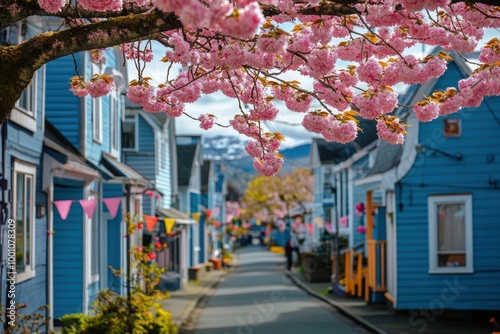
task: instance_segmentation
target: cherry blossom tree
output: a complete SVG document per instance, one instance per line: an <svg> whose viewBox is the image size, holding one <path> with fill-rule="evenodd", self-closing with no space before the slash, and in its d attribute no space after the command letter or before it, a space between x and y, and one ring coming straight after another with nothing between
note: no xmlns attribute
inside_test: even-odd
<svg viewBox="0 0 500 334"><path fill-rule="evenodd" d="M257 218L263 221L272 221L276 219L282 219L290 216L290 210L297 206L301 207L305 213L306 210L306 203L313 201L314 187L314 180L312 174L307 169L297 169L292 172L285 174L277 174L272 178L268 178L264 176L258 176L249 182L244 195L241 201L248 218Z"/></svg>
<svg viewBox="0 0 500 334"><path fill-rule="evenodd" d="M281 134L265 132L261 122L275 120L284 107L296 113L305 129L323 136L326 140L347 143L357 137L359 117L376 120L379 138L395 144L403 143L406 126L392 113L398 105L398 94L393 87L398 84L420 84L443 75L450 58L445 51L452 50L465 54L480 48L479 64L470 76L444 91L425 97L413 107L418 119L424 123L462 108L479 106L484 97L500 94L500 40L494 38L479 46L486 28L500 28L500 7L497 0L260 0L151 0L4 0L0 6L0 30L29 17L60 19L59 29L37 35L18 45L0 47L0 123L4 122L36 70L46 63L63 56L88 50L94 62L100 60L103 48L119 45L124 55L134 63L137 69L137 76L129 83L127 95L131 101L141 105L146 112L164 112L170 117L185 116L199 122L202 129L209 129L215 125L230 127L251 139L245 150L253 157L256 170L266 176L274 175L281 167L284 161L278 151L283 138ZM202 95L218 92L238 101L239 108L220 112L235 114L230 124L219 124L216 114L190 115L185 112L185 104L196 102ZM70 88L75 95L96 97L104 95L114 88L113 77L103 74L87 78L77 75L70 82ZM145 66L154 59L150 41L157 41L167 49L162 59L170 68L176 63L183 71L167 71L165 82L156 83L145 74ZM419 58L408 51L418 43L441 48L436 53ZM299 82L304 77L313 82L309 87Z"/></svg>

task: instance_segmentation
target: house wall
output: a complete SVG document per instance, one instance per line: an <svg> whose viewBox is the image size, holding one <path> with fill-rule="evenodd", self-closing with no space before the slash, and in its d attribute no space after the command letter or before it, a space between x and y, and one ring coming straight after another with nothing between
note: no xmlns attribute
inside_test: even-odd
<svg viewBox="0 0 500 334"><path fill-rule="evenodd" d="M163 193L163 196L160 203L160 206L165 207L169 207L171 202L172 187L170 171L171 171L172 163L170 158L171 156L169 141L171 140L175 141L175 137L174 134L169 132L168 126L165 126L162 130L158 131L160 135L159 141L161 141L160 148L161 146L161 161L158 162L158 176L156 179L156 188Z"/></svg>
<svg viewBox="0 0 500 334"><path fill-rule="evenodd" d="M12 122L5 122L0 128L6 127L7 135L5 147L1 147L0 156L0 161L3 166L0 172L3 172L8 183L8 189L12 189L13 183L12 177L13 173L14 161L16 160L36 166L35 191L33 205L31 209L35 211L37 205L47 206L47 199L46 195L42 190L42 174L41 163L43 138L44 86L45 80L43 67L38 73L36 85L37 89L36 96L36 110L34 110L36 121L36 128L34 132L26 129ZM25 313L34 313L38 308L47 304L47 297L45 292L47 260L46 254L47 246L47 222L46 217L36 218L35 214L33 237L34 239L34 264L35 276L26 280L16 282L16 288L15 299L16 303L24 303L28 305L24 310ZM12 218L12 200L10 197L9 214L7 218ZM5 282L5 274L2 270L2 281ZM1 300L0 303L5 305L5 300ZM9 197L5 199L9 202ZM5 294L2 294L5 299Z"/></svg>
<svg viewBox="0 0 500 334"><path fill-rule="evenodd" d="M500 210L498 203L499 189L491 185L491 180L498 180L500 176L500 142L498 135L500 125L494 116L500 104L500 97L486 99L479 108L463 110L455 114L444 117L459 117L462 121L462 136L455 138L441 136L444 121L440 118L429 123L420 123L418 137L421 143L451 154L462 153L462 160L455 160L430 150L419 154L411 170L396 186L397 232L397 309L433 308L440 306L432 300L440 301L443 291L450 291L450 285L456 287L453 301L444 303L445 308L474 310L483 309L500 310L500 292L498 285L500 274L500 258L495 255L500 254L500 232L498 221ZM428 197L437 194L471 194L473 203L473 274L429 274L428 205ZM457 67L452 63L446 73L436 84L435 90L442 90L456 83L461 77Z"/></svg>
<svg viewBox="0 0 500 334"><path fill-rule="evenodd" d="M66 56L50 62L46 66L46 76L51 79L46 81L46 117L75 147L80 148L80 107L85 100L74 95L69 89L69 79L75 75L74 70L74 61L72 56ZM81 64L83 55L80 53L74 55L77 64Z"/></svg>
<svg viewBox="0 0 500 334"><path fill-rule="evenodd" d="M120 277L113 276L109 267L110 266L114 269L122 269L124 250L122 247L123 231L122 225L123 217L122 213L124 209L122 200L122 204L118 210L117 216L113 219L106 208L103 217L103 223L106 229L106 238L105 242L107 254L106 258L107 262L105 268L105 274L103 271L103 286L110 289L115 292L120 293L122 292L122 281ZM104 184L103 189L103 198L118 197L123 197L123 192L122 185L118 184Z"/></svg>
<svg viewBox="0 0 500 334"><path fill-rule="evenodd" d="M83 217L84 213L82 207L77 203L73 203L71 207L70 212L66 220L62 220L57 210L54 211L53 224L53 228L56 232L53 236L53 261L54 319L57 319L64 315L69 313L84 312L83 298L84 292L83 288L84 276L84 234ZM83 182L73 181L66 179L54 178L54 201L61 200L78 200L83 198Z"/></svg>

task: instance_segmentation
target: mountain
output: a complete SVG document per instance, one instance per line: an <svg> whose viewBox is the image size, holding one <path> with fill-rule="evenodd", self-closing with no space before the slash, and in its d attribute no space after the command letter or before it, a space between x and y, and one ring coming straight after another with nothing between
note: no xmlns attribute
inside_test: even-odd
<svg viewBox="0 0 500 334"><path fill-rule="evenodd" d="M217 136L215 137L203 138L203 151L204 159L224 161L226 179L237 189L243 193L246 188L246 184L258 174L253 167L253 159L249 157L244 148L246 142L235 136ZM311 143L281 150L280 153L284 156L285 160L282 173L288 173L297 168L308 168L309 164L309 158Z"/></svg>

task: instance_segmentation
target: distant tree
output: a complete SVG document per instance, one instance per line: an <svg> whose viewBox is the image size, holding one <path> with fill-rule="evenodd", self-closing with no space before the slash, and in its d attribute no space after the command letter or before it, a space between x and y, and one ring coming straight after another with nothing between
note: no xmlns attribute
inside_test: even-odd
<svg viewBox="0 0 500 334"><path fill-rule="evenodd" d="M314 183L312 174L307 169L297 169L293 172L288 174L278 174L271 178L260 176L255 177L249 184L242 199L242 205L245 209L247 216L251 216L266 221L270 221L279 218L284 218L289 216L290 210L296 206L300 206L305 210L305 203L313 201Z"/></svg>
<svg viewBox="0 0 500 334"><path fill-rule="evenodd" d="M20 44L0 47L0 124L4 122L37 69L54 59L88 50L93 61L98 62L102 57L101 49L119 45L126 58L133 60L138 75L129 83L127 96L133 102L140 104L147 112L164 112L171 117L183 116L185 104L195 102L204 94L219 92L238 101L240 107L235 110L220 110L236 115L230 124L222 124L252 138L245 150L254 158L253 165L259 173L269 176L279 171L284 161L278 152L283 137L278 133L267 133L261 126L261 122L274 120L280 112L279 105L301 114L302 124L308 130L322 135L326 140L346 143L354 140L358 132L357 121L359 117L376 120L379 137L391 143L403 143L406 125L390 114L398 105L398 94L391 88L400 83L407 84L423 83L441 76L447 68L447 49L468 54L476 48L484 33L483 28L500 28L500 8L497 0L263 0L258 2L250 0L36 0L4 0L0 5L0 29L29 22L50 22L51 31L36 34ZM480 48L479 62L470 77L459 81L456 86L425 96L412 107L420 121L429 121L439 116L455 112L461 108L478 106L484 97L500 94L500 40L494 37ZM98 97L106 94L115 87L113 78L104 74L85 78L77 73L69 85L75 95ZM165 55L161 60L169 65L165 81L157 83L145 75L145 65L153 59L152 40L166 47ZM420 58L412 55L409 48L418 44L443 47L442 51ZM217 123L215 114L188 115L201 123L200 127L208 129ZM299 73L313 83L310 87L299 82ZM180 73L171 69L173 64L179 64Z"/></svg>

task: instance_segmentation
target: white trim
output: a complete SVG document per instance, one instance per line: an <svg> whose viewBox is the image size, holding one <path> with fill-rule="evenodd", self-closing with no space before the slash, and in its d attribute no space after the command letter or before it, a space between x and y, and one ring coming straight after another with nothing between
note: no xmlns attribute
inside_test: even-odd
<svg viewBox="0 0 500 334"><path fill-rule="evenodd" d="M94 98L90 97L92 102L91 106L92 112L91 110L92 116L92 137L93 141L98 143L102 143L103 139L103 118L102 97ZM97 64L91 62L91 78L95 74L99 74L102 68ZM99 132L96 132L96 120L97 118L99 128Z"/></svg>
<svg viewBox="0 0 500 334"><path fill-rule="evenodd" d="M355 180L355 185L358 186L364 185L376 182L381 182L383 178L383 174L375 174L357 180L356 182Z"/></svg>
<svg viewBox="0 0 500 334"><path fill-rule="evenodd" d="M433 274L466 273L473 273L473 248L472 225L472 195L437 195L428 197L428 214L429 226L428 230L429 236L429 273ZM436 209L438 204L465 204L465 243L466 263L466 267L439 267L437 261L437 242L438 244L437 221L436 219L437 213Z"/></svg>
<svg viewBox="0 0 500 334"><path fill-rule="evenodd" d="M39 75L38 71L35 71L31 80L29 84L22 93L27 92L29 93L28 100L29 98L28 104L30 104L31 109L27 109L19 105L19 99L16 103L10 114L10 120L19 125L33 132L36 132L37 126L37 117L38 105L37 101L38 95L38 83Z"/></svg>
<svg viewBox="0 0 500 334"><path fill-rule="evenodd" d="M16 175L19 173L29 175L31 179L31 207L30 214L31 216L29 230L30 228L30 257L29 265L26 265L24 272L16 274L16 284L23 282L36 276L35 253L35 241L36 233L35 229L36 189L36 168L34 165L28 164L16 159L14 163L12 175L12 219L15 221L17 229L16 205L17 205L16 199L17 179Z"/></svg>
<svg viewBox="0 0 500 334"><path fill-rule="evenodd" d="M110 140L109 144L110 148L110 154L119 160L120 160L119 151L120 144L120 140L119 135L121 134L120 123L121 116L120 107L120 103L119 99L117 95L117 91L115 91L110 94L110 111L109 115L110 119L110 134L109 138ZM116 146L113 144L116 143Z"/></svg>

